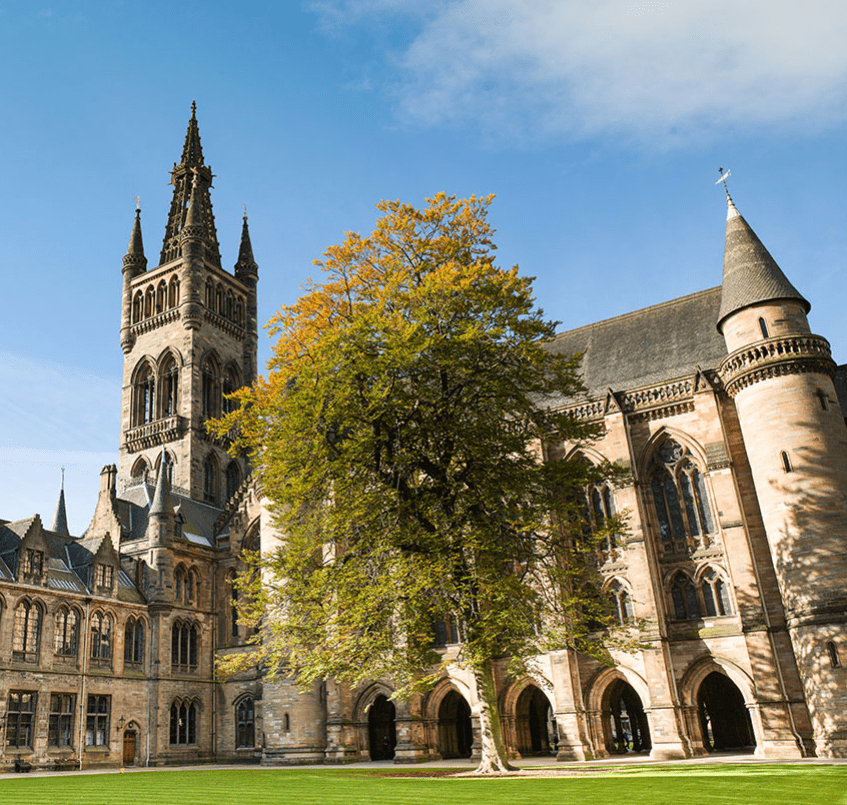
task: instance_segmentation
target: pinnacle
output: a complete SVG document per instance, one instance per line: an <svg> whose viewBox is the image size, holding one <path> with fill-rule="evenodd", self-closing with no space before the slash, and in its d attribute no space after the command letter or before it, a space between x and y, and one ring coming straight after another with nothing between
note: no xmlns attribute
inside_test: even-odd
<svg viewBox="0 0 847 805"><path fill-rule="evenodd" d="M141 212L140 207L137 207L132 231L127 252L126 257L133 258L133 262L137 262L142 261L146 264L144 252L140 216Z"/></svg>
<svg viewBox="0 0 847 805"><path fill-rule="evenodd" d="M163 446L160 466L153 500L149 512L150 517L155 514L164 515L173 515L170 497L170 483L168 478L167 461L167 455Z"/></svg>
<svg viewBox="0 0 847 805"><path fill-rule="evenodd" d="M255 262L250 236L247 215L245 210L243 221L241 240L239 250L238 259L236 263L236 272L243 271L256 271L258 267Z"/></svg>
<svg viewBox="0 0 847 805"><path fill-rule="evenodd" d="M196 167L203 166L204 162L196 114L196 102L192 100L191 115L186 134L180 165L187 167Z"/></svg>
<svg viewBox="0 0 847 805"><path fill-rule="evenodd" d="M50 530L56 533L69 536L70 535L68 527L63 484L62 485L53 520L53 523Z"/></svg>

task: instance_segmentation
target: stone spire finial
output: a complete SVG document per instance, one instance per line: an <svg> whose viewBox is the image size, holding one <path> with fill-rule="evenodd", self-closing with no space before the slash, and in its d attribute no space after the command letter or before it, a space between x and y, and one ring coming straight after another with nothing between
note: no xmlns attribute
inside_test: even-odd
<svg viewBox="0 0 847 805"><path fill-rule="evenodd" d="M723 324L730 315L745 308L771 301L791 299L800 302L808 313L810 304L789 281L768 251L739 212L727 192L728 204L721 302L717 330L723 333Z"/></svg>
<svg viewBox="0 0 847 805"><path fill-rule="evenodd" d="M254 258L250 237L247 214L245 205L241 238L239 250L238 259L235 265L235 275L240 278L248 274L254 276L258 276L258 267Z"/></svg>
<svg viewBox="0 0 847 805"><path fill-rule="evenodd" d="M129 269L133 276L142 273L146 270L147 261L144 253L142 233L140 217L141 213L139 201L135 213L135 218L128 246L127 252L123 259L123 263L124 269Z"/></svg>
<svg viewBox="0 0 847 805"><path fill-rule="evenodd" d="M187 130L180 163L173 166L171 181L174 191L159 263L164 264L180 257L180 235L186 223L190 196L196 183L195 213L205 248L205 259L220 268L220 253L211 201L210 192L214 176L204 160L196 115L196 104L192 102L192 111Z"/></svg>
<svg viewBox="0 0 847 805"><path fill-rule="evenodd" d="M62 478L59 497L56 508L51 529L54 533L70 536L67 519L64 490L64 467L62 467Z"/></svg>

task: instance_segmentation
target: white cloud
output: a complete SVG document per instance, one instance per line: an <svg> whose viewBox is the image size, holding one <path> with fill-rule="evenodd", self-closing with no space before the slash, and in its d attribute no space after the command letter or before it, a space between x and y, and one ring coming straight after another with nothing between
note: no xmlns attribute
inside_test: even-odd
<svg viewBox="0 0 847 805"><path fill-rule="evenodd" d="M826 127L845 120L847 73L847 4L818 0L803 3L768 0L701 0L697 2L633 2L614 0L455 0L435 5L435 12L421 18L415 38L405 46L398 98L403 116L417 124L474 126L493 136L520 137L564 136L579 138L607 134L663 144L716 133L729 134L738 127L781 126L797 131ZM349 0L343 3L322 3L354 25L379 6L399 10L391 0ZM421 4L407 4L420 14Z"/></svg>

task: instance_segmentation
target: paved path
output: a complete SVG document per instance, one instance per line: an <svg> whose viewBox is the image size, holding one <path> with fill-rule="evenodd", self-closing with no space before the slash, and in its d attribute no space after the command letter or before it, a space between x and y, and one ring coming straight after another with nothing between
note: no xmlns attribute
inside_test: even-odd
<svg viewBox="0 0 847 805"><path fill-rule="evenodd" d="M512 762L519 767L528 771L543 770L552 773L559 771L566 773L578 770L588 771L592 769L641 765L763 764L834 765L847 765L847 759L826 759L814 758L787 760L757 758L750 754L719 753L704 757L670 761L656 761L642 755L609 758L593 761L558 763L550 758L529 758ZM350 769L395 769L399 772L410 769L445 768L472 771L476 764L464 759L453 759L413 764L396 765L391 761L360 762L343 765L278 766L270 767L253 764L213 764L155 767L128 767L124 771L114 768L85 769L81 771L32 771L28 774L33 777L47 777L86 774L146 773L160 771L227 769L239 769L260 771L310 768L314 770L324 770L328 773L341 768ZM15 773L0 773L0 780L23 777Z"/></svg>

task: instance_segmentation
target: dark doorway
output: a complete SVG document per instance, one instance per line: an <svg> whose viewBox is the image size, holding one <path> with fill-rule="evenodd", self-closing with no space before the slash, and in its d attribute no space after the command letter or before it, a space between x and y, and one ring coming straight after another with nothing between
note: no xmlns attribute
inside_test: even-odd
<svg viewBox="0 0 847 805"><path fill-rule="evenodd" d="M452 690L444 698L439 709L439 729L440 751L443 758L452 758L456 757L469 758L472 752L473 736L470 708L464 698L457 691Z"/></svg>
<svg viewBox="0 0 847 805"><path fill-rule="evenodd" d="M128 730L124 733L123 740L122 765L126 766L130 766L134 765L136 750L136 732L133 730Z"/></svg>
<svg viewBox="0 0 847 805"><path fill-rule="evenodd" d="M698 693L698 708L704 745L709 752L744 749L754 749L756 744L749 712L745 706L743 696L735 684L726 676L718 672L712 672L701 683Z"/></svg>
<svg viewBox="0 0 847 805"><path fill-rule="evenodd" d="M611 754L624 754L650 751L651 746L649 727L640 697L630 685L621 679L611 684L607 693L608 704L604 711L606 749Z"/></svg>
<svg viewBox="0 0 847 805"><path fill-rule="evenodd" d="M548 754L550 750L550 743L553 731L552 709L547 698L540 689L534 686L529 686L520 695L516 704L516 716L515 721L517 745L516 749L523 756Z"/></svg>
<svg viewBox="0 0 847 805"><path fill-rule="evenodd" d="M380 694L370 706L368 714L369 738L369 750L371 761L394 759L396 743L395 705L385 696Z"/></svg>

